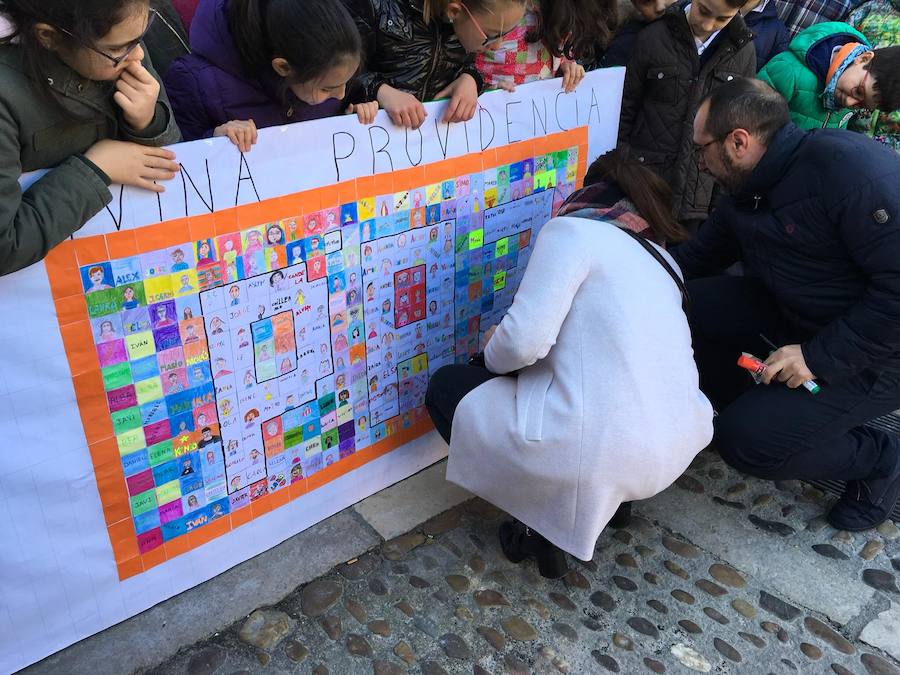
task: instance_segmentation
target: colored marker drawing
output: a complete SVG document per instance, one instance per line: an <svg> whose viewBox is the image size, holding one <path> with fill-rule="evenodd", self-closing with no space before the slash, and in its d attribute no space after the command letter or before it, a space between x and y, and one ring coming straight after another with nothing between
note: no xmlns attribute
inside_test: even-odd
<svg viewBox="0 0 900 675"><path fill-rule="evenodd" d="M82 290L122 472L139 557L232 515L226 530L248 519L239 515L282 492L294 497L318 485L316 475L368 448L428 425L424 401L429 375L445 364L463 363L478 349L482 330L499 322L513 301L537 233L574 186L580 152L572 148L460 176L436 185L413 185L381 195L356 195L358 200L229 232L219 232L122 257L78 260L78 285ZM166 557L183 549L167 546Z"/></svg>

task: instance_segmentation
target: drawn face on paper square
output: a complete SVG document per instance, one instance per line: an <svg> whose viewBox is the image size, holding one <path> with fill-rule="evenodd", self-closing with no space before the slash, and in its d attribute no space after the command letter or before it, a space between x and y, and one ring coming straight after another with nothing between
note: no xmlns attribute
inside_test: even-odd
<svg viewBox="0 0 900 675"><path fill-rule="evenodd" d="M284 246L273 246L267 248L264 253L265 269L267 271L271 271L280 269L286 266L286 250Z"/></svg>
<svg viewBox="0 0 900 675"><path fill-rule="evenodd" d="M304 255L304 250L302 241L295 241L287 245L286 252L287 264L290 266L301 264L305 258Z"/></svg>
<svg viewBox="0 0 900 675"><path fill-rule="evenodd" d="M149 309L152 328L156 329L176 326L177 322L175 302L171 300L151 305Z"/></svg>
<svg viewBox="0 0 900 675"><path fill-rule="evenodd" d="M263 250L265 238L261 227L256 227L245 230L241 233L243 254L246 256L257 254Z"/></svg>
<svg viewBox="0 0 900 675"><path fill-rule="evenodd" d="M376 221L369 219L371 220L366 220L360 223L360 242L373 241L376 237Z"/></svg>
<svg viewBox="0 0 900 675"><path fill-rule="evenodd" d="M198 293L198 280L196 270L191 269L180 272L172 273L172 287L175 297L179 297L185 295Z"/></svg>
<svg viewBox="0 0 900 675"><path fill-rule="evenodd" d="M100 291L111 290L114 286L114 281L111 266L109 262L104 262L98 264L85 266L80 269L80 271L84 292L87 294L95 293Z"/></svg>
<svg viewBox="0 0 900 675"><path fill-rule="evenodd" d="M245 278L251 278L263 274L266 270L266 256L263 249L257 249L251 253L245 252L242 258Z"/></svg>
<svg viewBox="0 0 900 675"><path fill-rule="evenodd" d="M410 210L410 222L409 224L410 228L419 228L424 227L426 218L425 213L425 207Z"/></svg>
<svg viewBox="0 0 900 675"><path fill-rule="evenodd" d="M199 342L205 339L204 327L202 318L200 317L179 322L179 328L181 336L181 342L186 345Z"/></svg>
<svg viewBox="0 0 900 675"><path fill-rule="evenodd" d="M281 270L276 270L269 275L268 284L269 284L270 292L279 293L283 292L288 289L290 285L286 278L285 273Z"/></svg>
<svg viewBox="0 0 900 675"><path fill-rule="evenodd" d="M308 281L315 281L326 276L326 265L324 256L317 256L307 261L307 265Z"/></svg>
<svg viewBox="0 0 900 675"><path fill-rule="evenodd" d="M265 226L265 246L268 247L286 245L286 239L285 234L280 224L276 223L271 223Z"/></svg>
<svg viewBox="0 0 900 675"><path fill-rule="evenodd" d="M218 314L213 314L208 316L207 321L208 331L210 336L221 336L225 334L226 330L226 322L223 317Z"/></svg>
<svg viewBox="0 0 900 675"><path fill-rule="evenodd" d="M215 250L211 239L206 239L196 242L195 246L197 266L199 268L213 264L217 260Z"/></svg>
<svg viewBox="0 0 900 675"><path fill-rule="evenodd" d="M338 230L341 225L341 210L338 206L332 208L324 209L322 212L323 232L328 232Z"/></svg>
<svg viewBox="0 0 900 675"><path fill-rule="evenodd" d="M239 233L232 233L219 236L215 240L218 259L223 261L228 265L234 265L237 257L242 254L242 241Z"/></svg>
<svg viewBox="0 0 900 675"><path fill-rule="evenodd" d="M146 305L146 300L143 282L138 281L121 286L116 289L116 293L120 294L120 306L122 310L132 310L142 306Z"/></svg>
<svg viewBox="0 0 900 675"><path fill-rule="evenodd" d="M304 215L304 224L307 235L318 234L322 234L325 229L325 225L324 212L320 211L312 214Z"/></svg>
<svg viewBox="0 0 900 675"><path fill-rule="evenodd" d="M312 258L324 255L325 251L324 240L321 235L312 235L302 241L303 250L305 259L308 260Z"/></svg>
<svg viewBox="0 0 900 675"><path fill-rule="evenodd" d="M172 247L168 250L168 268L170 272L180 272L195 267L196 263L194 252L194 248L191 244L185 243L180 245Z"/></svg>
<svg viewBox="0 0 900 675"><path fill-rule="evenodd" d="M346 288L346 276L342 271L329 277L329 292L332 294L336 294L344 292Z"/></svg>
<svg viewBox="0 0 900 675"><path fill-rule="evenodd" d="M187 381L186 372L182 369L172 371L168 371L162 378L163 389L166 395L172 395L184 391L187 386Z"/></svg>
<svg viewBox="0 0 900 675"><path fill-rule="evenodd" d="M426 225L431 225L439 223L441 219L441 207L440 203L435 205L431 205L426 208Z"/></svg>
<svg viewBox="0 0 900 675"><path fill-rule="evenodd" d="M179 320L188 320L201 316L199 296L193 295L175 299L176 307L176 312Z"/></svg>

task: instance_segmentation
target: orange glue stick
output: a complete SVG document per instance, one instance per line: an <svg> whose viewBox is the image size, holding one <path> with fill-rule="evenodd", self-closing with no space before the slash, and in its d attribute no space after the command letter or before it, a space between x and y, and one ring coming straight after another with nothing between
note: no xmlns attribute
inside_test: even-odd
<svg viewBox="0 0 900 675"><path fill-rule="evenodd" d="M736 362L738 366L750 372L754 380L757 384L761 381L762 375L766 369L765 363L751 354L743 352Z"/></svg>

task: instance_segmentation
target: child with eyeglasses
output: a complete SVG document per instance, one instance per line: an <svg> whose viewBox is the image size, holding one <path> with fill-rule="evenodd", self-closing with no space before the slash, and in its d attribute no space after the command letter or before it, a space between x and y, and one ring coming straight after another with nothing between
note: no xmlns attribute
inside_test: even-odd
<svg viewBox="0 0 900 675"><path fill-rule="evenodd" d="M159 147L181 140L169 103L141 43L156 15L144 0L0 0L0 14L11 26L0 40L0 274L11 273L42 259L50 249L74 233L111 201L110 183L120 183L158 192L165 190L158 182L173 178L179 169L174 153ZM48 168L49 172L23 191L18 181L22 173Z"/></svg>
<svg viewBox="0 0 900 675"><path fill-rule="evenodd" d="M616 23L617 9L615 0L597 0L593 2L582 2L578 0L540 0L531 4L519 26L494 47L476 55L476 65L488 87L512 90L518 85L539 80L561 77L563 89L568 93L574 90L586 74L582 63L591 62L602 53L609 41Z"/></svg>
<svg viewBox="0 0 900 675"><path fill-rule="evenodd" d="M478 96L485 85L474 63L475 54L498 44L521 22L525 10L524 0L363 0L342 0L354 17L363 39L365 74L361 77L369 98L375 98L396 125L415 129L423 124L427 115L422 102L445 98L450 99L443 122L465 122L475 116Z"/></svg>
<svg viewBox="0 0 900 675"><path fill-rule="evenodd" d="M845 128L852 117L853 109L891 111L900 108L900 45L873 49L864 35L850 25L839 22L825 22L810 27L802 31L791 41L788 50L774 57L759 73L758 77L772 86L788 101L792 121L803 129L826 128Z"/></svg>
<svg viewBox="0 0 900 675"><path fill-rule="evenodd" d="M852 11L846 22L861 32L876 49L900 45L900 0L867 0ZM858 111L848 127L853 130L860 131L900 152L900 109L892 111ZM900 91L900 82L896 78L890 86L895 92ZM895 73L900 71L900 65L895 65Z"/></svg>

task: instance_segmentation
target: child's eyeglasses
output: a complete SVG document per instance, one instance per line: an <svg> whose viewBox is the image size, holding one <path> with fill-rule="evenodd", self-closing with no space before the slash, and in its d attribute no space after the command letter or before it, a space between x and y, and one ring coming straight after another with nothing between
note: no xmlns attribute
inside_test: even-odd
<svg viewBox="0 0 900 675"><path fill-rule="evenodd" d="M858 102L857 105L861 104L866 105L866 85L869 74L869 70L867 68L864 75L857 85L850 93L850 97L854 99Z"/></svg>
<svg viewBox="0 0 900 675"><path fill-rule="evenodd" d="M492 43L497 42L501 40L515 30L516 26L492 36L488 36L472 13L464 3L460 3L476 28L483 38L483 41L480 47L485 47Z"/></svg>
<svg viewBox="0 0 900 675"><path fill-rule="evenodd" d="M82 41L69 31L60 27L55 27L61 32L76 40L86 48L106 58L112 63L114 67L118 67L121 63L129 57L145 38L149 32L158 14L156 10L151 8L149 11L147 24L142 34L135 40L125 46L122 54L118 56L114 56L96 48Z"/></svg>

